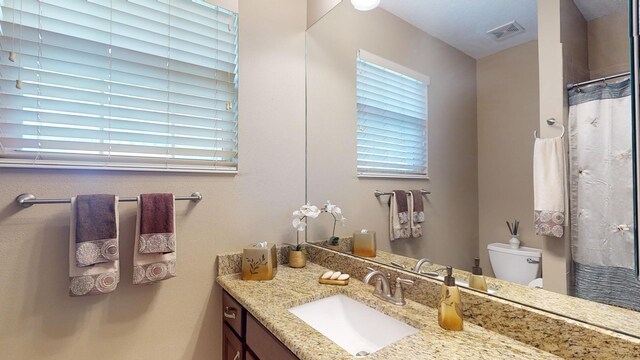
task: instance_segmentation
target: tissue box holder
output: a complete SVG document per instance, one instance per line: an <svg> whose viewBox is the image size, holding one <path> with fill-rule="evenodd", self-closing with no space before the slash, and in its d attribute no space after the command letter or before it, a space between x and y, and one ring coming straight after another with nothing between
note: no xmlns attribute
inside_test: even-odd
<svg viewBox="0 0 640 360"><path fill-rule="evenodd" d="M271 244L264 248L258 248L253 246L243 249L242 266L242 280L270 280L275 277L277 270L277 257L275 244Z"/></svg>

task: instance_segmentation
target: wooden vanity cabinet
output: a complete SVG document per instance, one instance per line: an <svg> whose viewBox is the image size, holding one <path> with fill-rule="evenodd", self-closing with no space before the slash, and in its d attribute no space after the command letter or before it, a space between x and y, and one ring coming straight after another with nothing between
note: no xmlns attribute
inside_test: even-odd
<svg viewBox="0 0 640 360"><path fill-rule="evenodd" d="M299 360L296 356L285 346L268 330L261 324L232 297L224 290L222 303L223 335L223 344L222 348L224 360Z"/></svg>

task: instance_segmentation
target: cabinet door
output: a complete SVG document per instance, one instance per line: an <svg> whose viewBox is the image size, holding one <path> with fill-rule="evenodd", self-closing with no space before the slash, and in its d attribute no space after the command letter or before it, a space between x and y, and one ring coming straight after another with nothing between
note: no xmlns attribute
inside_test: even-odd
<svg viewBox="0 0 640 360"><path fill-rule="evenodd" d="M248 351L246 351L245 354L245 360L258 360L258 359L252 352Z"/></svg>
<svg viewBox="0 0 640 360"><path fill-rule="evenodd" d="M234 332L230 329L226 322L223 326L223 360L242 360L242 342L237 337Z"/></svg>
<svg viewBox="0 0 640 360"><path fill-rule="evenodd" d="M298 358L273 335L264 327L251 315L247 313L246 320L246 346L261 360L298 360Z"/></svg>

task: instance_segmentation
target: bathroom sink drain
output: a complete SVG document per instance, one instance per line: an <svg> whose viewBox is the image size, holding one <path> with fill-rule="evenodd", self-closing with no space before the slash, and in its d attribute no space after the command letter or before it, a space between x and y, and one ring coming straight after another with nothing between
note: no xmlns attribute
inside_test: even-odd
<svg viewBox="0 0 640 360"><path fill-rule="evenodd" d="M369 355L369 352L362 350L364 351L360 351L357 353L356 354L357 357L364 357Z"/></svg>

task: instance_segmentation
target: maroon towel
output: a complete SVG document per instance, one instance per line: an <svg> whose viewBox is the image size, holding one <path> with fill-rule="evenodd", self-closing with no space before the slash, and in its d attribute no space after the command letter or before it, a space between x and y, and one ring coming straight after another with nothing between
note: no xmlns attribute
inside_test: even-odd
<svg viewBox="0 0 640 360"><path fill-rule="evenodd" d="M75 202L76 210L75 240L76 246L75 253L76 265L82 267L118 260L119 256L118 244L117 198L115 195L103 194L94 194L92 195L78 195Z"/></svg>
<svg viewBox="0 0 640 360"><path fill-rule="evenodd" d="M175 225L174 198L173 194L158 193L156 194L140 194L140 200L141 204L139 250L139 253L143 254L154 253L169 253L175 251L176 243Z"/></svg>

